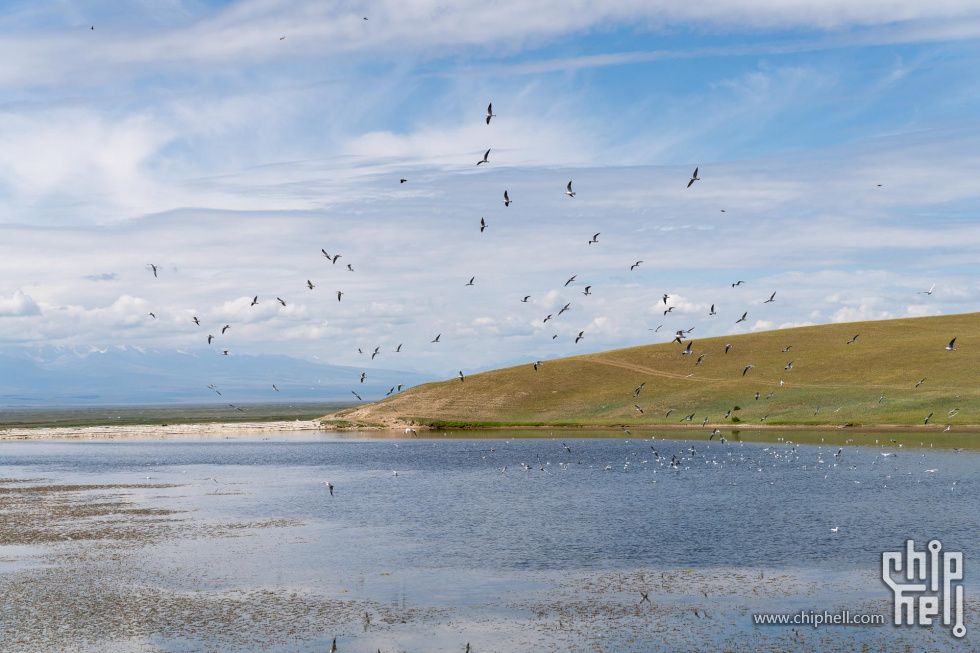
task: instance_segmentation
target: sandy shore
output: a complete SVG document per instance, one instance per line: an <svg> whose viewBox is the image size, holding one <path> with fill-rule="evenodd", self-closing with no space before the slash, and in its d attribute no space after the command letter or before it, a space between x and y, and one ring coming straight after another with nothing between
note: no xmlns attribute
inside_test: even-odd
<svg viewBox="0 0 980 653"><path fill-rule="evenodd" d="M320 422L313 420L295 420L288 421L152 425L68 427L48 428L17 428L0 430L0 440L74 439L183 437L248 435L321 430Z"/></svg>

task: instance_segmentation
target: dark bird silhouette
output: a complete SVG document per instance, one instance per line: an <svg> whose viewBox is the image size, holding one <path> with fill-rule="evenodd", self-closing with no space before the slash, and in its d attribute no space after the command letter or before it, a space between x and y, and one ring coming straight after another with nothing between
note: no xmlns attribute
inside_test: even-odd
<svg viewBox="0 0 980 653"><path fill-rule="evenodd" d="M503 201L505 205L505 207L509 207L509 206L512 202L509 197L508 192L506 189L504 192L504 199Z"/></svg>
<svg viewBox="0 0 980 653"><path fill-rule="evenodd" d="M286 306L286 302L282 299L278 297L277 296L277 301L284 307Z"/></svg>
<svg viewBox="0 0 980 653"><path fill-rule="evenodd" d="M341 298L344 293L341 291L336 291L338 302L341 301Z"/></svg>
<svg viewBox="0 0 980 653"><path fill-rule="evenodd" d="M210 345L214 337L214 336L209 334L207 338L208 338L208 344Z"/></svg>
<svg viewBox="0 0 980 653"><path fill-rule="evenodd" d="M747 316L747 312L748 311L744 312L742 317L738 320L737 320L735 324L742 323L740 322L746 321Z"/></svg>
<svg viewBox="0 0 980 653"><path fill-rule="evenodd" d="M351 391L354 396L359 400L363 401L363 400L356 392L352 391Z"/></svg>
<svg viewBox="0 0 980 653"><path fill-rule="evenodd" d="M688 184L687 185L688 189L695 181L701 180L698 176L698 172L699 168L697 167L696 167L694 172L691 177Z"/></svg>
<svg viewBox="0 0 980 653"><path fill-rule="evenodd" d="M307 281L307 285L310 290L314 289L315 287L309 279Z"/></svg>
<svg viewBox="0 0 980 653"><path fill-rule="evenodd" d="M480 224L480 232L483 233L483 232L487 227L487 225L483 217L481 217Z"/></svg>
<svg viewBox="0 0 980 653"><path fill-rule="evenodd" d="M774 302L774 297L775 299L776 292L773 292L770 298L769 299L764 301L763 303L770 303Z"/></svg>
<svg viewBox="0 0 980 653"><path fill-rule="evenodd" d="M745 281L740 280L732 284L732 286L733 288L740 285L745 283Z"/></svg>
<svg viewBox="0 0 980 653"><path fill-rule="evenodd" d="M748 365L744 368L743 372L743 376L745 376L748 370L753 368L756 366L752 365Z"/></svg>
<svg viewBox="0 0 980 653"><path fill-rule="evenodd" d="M954 344L957 338L954 337L945 348L945 350L950 351L956 351Z"/></svg>
<svg viewBox="0 0 980 653"><path fill-rule="evenodd" d="M482 159L477 162L477 166L484 163L488 163L488 156L490 152L489 148L485 153Z"/></svg>
<svg viewBox="0 0 980 653"><path fill-rule="evenodd" d="M856 335L849 341L845 344L851 344L855 342L859 336L859 335L860 334Z"/></svg>
<svg viewBox="0 0 980 653"><path fill-rule="evenodd" d="M258 298L259 297L255 296L252 301L250 305L250 306L254 306L258 304Z"/></svg>
<svg viewBox="0 0 980 653"><path fill-rule="evenodd" d="M497 117L492 112L492 103L488 104L486 120L486 124L489 125L492 117Z"/></svg>
<svg viewBox="0 0 980 653"><path fill-rule="evenodd" d="M597 232L588 242L588 244L598 243L598 236L599 236L601 232Z"/></svg>
<svg viewBox="0 0 980 653"><path fill-rule="evenodd" d="M198 318L196 316L192 318L192 319L196 325L200 326L200 322Z"/></svg>
<svg viewBox="0 0 980 653"><path fill-rule="evenodd" d="M580 331L578 335L575 340L576 345L580 340L584 338L584 331Z"/></svg>
<svg viewBox="0 0 980 653"><path fill-rule="evenodd" d="M150 263L151 264L147 264L152 270L153 273L155 278L158 277L157 270L158 272L158 266L154 264Z"/></svg>
<svg viewBox="0 0 980 653"><path fill-rule="evenodd" d="M564 285L566 287L577 278L577 275L574 275L566 281Z"/></svg>
<svg viewBox="0 0 980 653"><path fill-rule="evenodd" d="M227 324L222 327L221 332L222 336L229 328L230 330L230 326L231 325Z"/></svg>
<svg viewBox="0 0 980 653"><path fill-rule="evenodd" d="M441 333L436 336L436 338L432 341L430 342L435 343L439 342L441 335Z"/></svg>

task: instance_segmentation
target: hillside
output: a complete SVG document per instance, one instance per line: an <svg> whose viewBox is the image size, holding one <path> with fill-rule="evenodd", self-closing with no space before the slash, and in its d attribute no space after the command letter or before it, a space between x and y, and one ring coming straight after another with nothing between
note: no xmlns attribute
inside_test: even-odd
<svg viewBox="0 0 980 653"><path fill-rule="evenodd" d="M732 414L743 425L921 425L931 412L930 429L980 424L980 313L958 315L813 326L691 341L692 355L681 355L688 341L642 346L546 361L536 370L528 364L415 387L383 401L343 411L326 418L369 423L471 426L518 425L679 425L681 418L692 413L697 427L706 416L714 426L734 424L724 413L738 406ZM952 337L956 337L955 351L944 350ZM645 384L638 397L632 395L641 382ZM706 354L701 364L695 364L700 354ZM847 344L858 333L857 341Z"/></svg>

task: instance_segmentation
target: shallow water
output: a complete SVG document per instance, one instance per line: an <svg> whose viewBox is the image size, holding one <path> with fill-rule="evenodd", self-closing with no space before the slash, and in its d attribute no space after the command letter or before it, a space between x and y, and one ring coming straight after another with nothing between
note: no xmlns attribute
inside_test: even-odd
<svg viewBox="0 0 980 653"><path fill-rule="evenodd" d="M145 543L138 551L142 580L166 591L204 593L271 587L367 601L406 610L453 611L448 620L471 624L466 633L479 642L482 622L498 623L483 633L484 650L532 650L498 632L532 603L579 596L580 590L556 588L569 578L585 583L598 574L628 574L634 583L689 569L730 580L733 573L769 576L785 571L800 582L827 583L821 600L883 601L878 612L890 610L890 594L876 576L883 551L899 550L909 537L921 544L938 537L946 550L963 551L969 571L980 553L980 472L978 452L917 444L923 436L841 436L835 445L827 434L765 434L764 439L827 440L820 444L673 439L627 436L587 438L588 433L555 431L553 437L528 438L517 432L479 433L480 437L386 438L376 434L299 434L268 441L258 438L188 441L36 441L0 443L0 477L41 479L64 484L147 484L127 492L127 499L141 506L176 510L216 529L209 537L173 537ZM409 629L388 639L370 639L368 630L358 634L359 647L383 643L405 650L453 650L446 633L428 632L420 649L409 646L421 633ZM811 590L781 591L778 605L823 609ZM197 650L186 639L156 637L153 650ZM860 642L867 636L854 627L835 631L845 642ZM237 534L228 524L267 523L275 526ZM8 566L24 556L23 548L0 547ZM756 630L744 615L733 618L748 638ZM885 637L909 637L913 630L888 627ZM975 593L980 575L965 581L968 593ZM651 650L622 642L611 650ZM850 588L835 595L834 583ZM732 609L715 601L711 610Z"/></svg>

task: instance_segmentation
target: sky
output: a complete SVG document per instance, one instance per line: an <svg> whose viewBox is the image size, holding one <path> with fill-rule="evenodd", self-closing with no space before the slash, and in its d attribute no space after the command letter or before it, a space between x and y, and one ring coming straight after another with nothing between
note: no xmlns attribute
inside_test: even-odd
<svg viewBox="0 0 980 653"><path fill-rule="evenodd" d="M323 363L410 370L445 377L530 361L668 341L675 330L694 328L693 338L814 324L971 312L979 307L980 3L955 0L844 0L568 1L143 0L134 2L13 0L0 13L0 350L61 346L285 355Z"/></svg>

